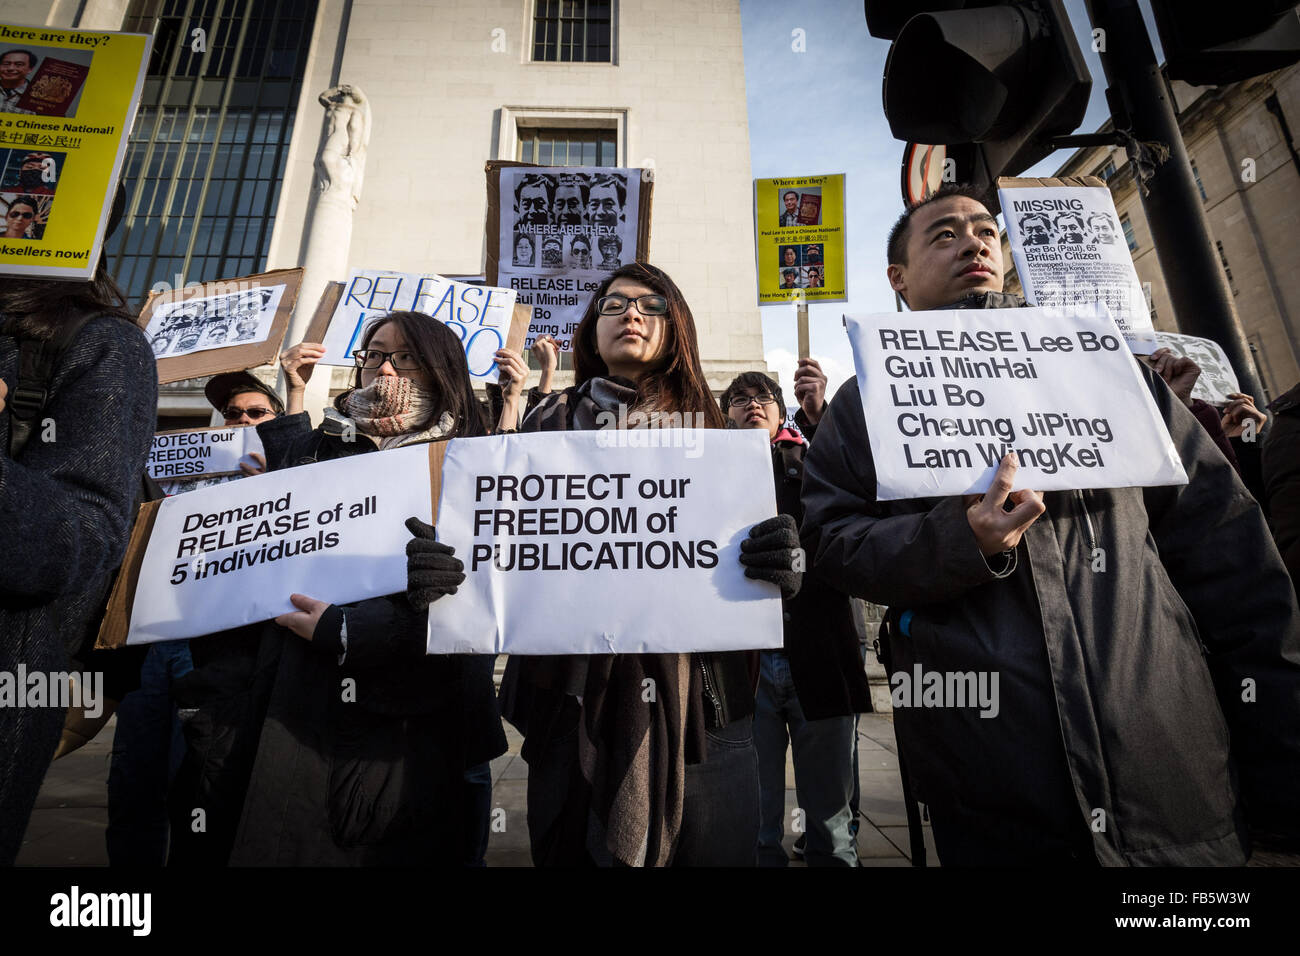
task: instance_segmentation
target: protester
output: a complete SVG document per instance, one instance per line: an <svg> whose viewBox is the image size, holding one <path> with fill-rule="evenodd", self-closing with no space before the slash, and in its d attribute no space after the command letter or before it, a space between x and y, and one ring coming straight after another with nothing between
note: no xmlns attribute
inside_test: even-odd
<svg viewBox="0 0 1300 956"><path fill-rule="evenodd" d="M832 402L805 463L803 537L817 571L851 594L887 605L893 675L927 672L1000 676L996 718L959 706L895 707L895 728L915 797L928 806L938 853L944 865L1033 864L1117 865L1242 864L1251 853L1247 829L1295 837L1300 826L1300 622L1290 583L1255 502L1203 429L1153 371L1139 366L1189 478L1188 485L1061 492L1012 491L1017 465L1013 453L1003 459L985 495L878 502L868 434L856 380L847 381ZM890 236L888 278L911 309L1016 307L1022 300L1002 294L1002 257L996 221L971 189L946 187L902 216Z"/></svg>
<svg viewBox="0 0 1300 956"><path fill-rule="evenodd" d="M150 651L178 647L164 692L169 692L172 704L186 715L180 724L184 743L181 757L173 772L166 805L171 827L167 865L175 867L213 867L227 864L243 806L244 788L255 754L260 727L251 714L252 688L262 624L253 623L180 642L153 644ZM284 404L271 388L249 372L239 371L212 376L203 389L208 402L220 413L226 426L249 427L284 414ZM244 477L265 472L265 456L252 451L253 462L239 462ZM145 770L146 778L157 778L157 758ZM117 745L124 732L120 721L115 741L114 768L118 761ZM203 811L203 827L195 828L195 811ZM132 803L138 807L150 799L137 793ZM151 684L148 661L141 691ZM159 707L150 726L157 728L162 719ZM110 772L110 817L113 803L113 776Z"/></svg>
<svg viewBox="0 0 1300 956"><path fill-rule="evenodd" d="M787 740L793 748L794 774L806 839L802 852L808 865L857 865L850 804L854 787L855 713L870 710L870 694L848 597L827 585L812 567L804 576L800 593L784 602L784 649L762 651L754 723L761 801L757 861L760 866L785 866L789 862L783 847ZM800 497L804 457L825 409L825 376L815 359L800 359L795 379L799 409L794 416L795 429L784 427L785 405L779 384L758 371L738 375L721 395L720 404L732 427L766 429L770 440L778 510L798 521L803 515Z"/></svg>
<svg viewBox="0 0 1300 956"><path fill-rule="evenodd" d="M347 864L460 865L466 857L464 774L506 750L489 671L470 666L463 656L426 656L426 619L402 593L340 606L311 595L293 594L295 610L264 628L257 665L255 712L264 714L231 864ZM317 429L302 411L258 425L270 471L483 432L461 344L448 327L420 313L392 312L373 321L363 332L354 387L338 397ZM300 389L322 349L297 345L281 358L290 387ZM355 699L339 691L345 680L354 689Z"/></svg>
<svg viewBox="0 0 1300 956"><path fill-rule="evenodd" d="M758 783L751 728L754 694L753 654L734 652L705 654L639 654L510 658L502 688L503 713L525 736L522 753L528 764L528 821L533 860L536 865L753 865L757 831ZM709 428L725 424L701 371L693 316L676 284L660 269L635 262L616 271L598 288L574 336L575 385L544 400L523 423L523 432L594 430L599 412L609 412L624 424L634 412L682 414ZM792 569L796 540L791 519L781 516L755 526L741 548L747 575L778 583L784 596L797 592L799 574ZM643 697L645 679L655 682L655 700L649 707ZM413 591L421 568L411 565Z"/></svg>
<svg viewBox="0 0 1300 956"><path fill-rule="evenodd" d="M109 582L124 553L155 422L157 391L152 350L125 307L124 297L100 262L90 282L7 279L0 283L0 538L6 545L0 579L0 672L61 673L68 671L70 653L78 651L102 606ZM66 713L59 700L38 705L0 707L0 866L13 863L43 778L60 739ZM15 396L19 374L20 341L38 341L55 359L45 398L21 452L13 454L14 435L20 430L15 412L31 412Z"/></svg>
<svg viewBox="0 0 1300 956"><path fill-rule="evenodd" d="M1262 449L1262 477L1274 539L1292 578L1293 586L1300 588L1300 383L1268 405L1274 415L1274 420Z"/></svg>

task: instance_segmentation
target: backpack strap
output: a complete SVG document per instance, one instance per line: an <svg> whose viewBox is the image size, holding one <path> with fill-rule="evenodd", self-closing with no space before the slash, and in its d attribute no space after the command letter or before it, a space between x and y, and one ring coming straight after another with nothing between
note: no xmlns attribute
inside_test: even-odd
<svg viewBox="0 0 1300 956"><path fill-rule="evenodd" d="M18 336L19 358L17 385L5 401L10 413L8 452L11 459L17 459L26 445L49 399L50 386L59 361L85 324L95 316L91 314L84 314L63 323L53 338L44 340Z"/></svg>

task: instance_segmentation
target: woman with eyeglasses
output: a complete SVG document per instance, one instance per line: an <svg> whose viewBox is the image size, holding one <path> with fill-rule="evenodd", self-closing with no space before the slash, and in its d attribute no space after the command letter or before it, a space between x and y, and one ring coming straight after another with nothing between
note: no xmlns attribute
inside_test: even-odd
<svg viewBox="0 0 1300 956"><path fill-rule="evenodd" d="M538 865L754 865L760 795L752 733L757 654L735 653L588 655L510 658L502 691L503 713L525 736L522 754L528 763L528 820L533 862ZM600 285L574 336L575 386L546 397L523 422L522 432L589 430L609 421L637 422L662 412L715 429L726 423L702 374L693 315L677 285L663 271L644 263L620 267ZM792 520L775 518L756 526L745 546L746 573L797 590L798 575L790 570L797 538ZM418 601L426 582L417 557L435 543L418 537L408 547L409 594ZM655 703L645 702L646 681L654 681ZM667 594L664 614L673 612Z"/></svg>
<svg viewBox="0 0 1300 956"><path fill-rule="evenodd" d="M401 593L341 606L329 602L329 594L292 594L297 611L283 615L263 630L252 705L261 733L253 748L239 826L229 858L231 865L463 865L475 852L481 833L466 821L466 771L483 765L507 749L492 685L492 657L426 656L426 617ZM356 354L355 385L337 398L316 429L302 410L258 424L270 471L484 432L461 343L447 326L419 313L394 311L368 324ZM323 349L300 344L281 357L290 385L290 410L302 404L301 389ZM458 578L459 562L448 554L441 558L450 578Z"/></svg>

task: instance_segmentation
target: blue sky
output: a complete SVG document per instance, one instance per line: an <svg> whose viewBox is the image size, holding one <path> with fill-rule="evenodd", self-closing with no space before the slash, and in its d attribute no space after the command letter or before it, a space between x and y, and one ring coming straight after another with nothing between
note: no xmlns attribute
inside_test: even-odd
<svg viewBox="0 0 1300 956"><path fill-rule="evenodd" d="M888 228L901 211L900 169L904 144L892 137L882 107L881 79L890 42L869 36L861 0L805 0L796 6L785 0L741 0L752 175L757 178L846 173L846 237L848 248L848 302L810 304L810 347L829 375L831 392L853 373L852 359L840 320L843 313L869 313L895 310L894 296L885 278L884 246ZM792 306L762 306L765 357L792 403L796 340L794 312ZM1080 132L1092 132L1109 116L1104 98L1105 80L1099 58L1091 49L1091 31L1083 0L1066 0L1066 7L1093 78L1092 98ZM1050 175L1070 154L1059 150L1024 175ZM1147 1L1141 4L1159 58L1159 43ZM793 30L803 29L806 52L793 52Z"/></svg>

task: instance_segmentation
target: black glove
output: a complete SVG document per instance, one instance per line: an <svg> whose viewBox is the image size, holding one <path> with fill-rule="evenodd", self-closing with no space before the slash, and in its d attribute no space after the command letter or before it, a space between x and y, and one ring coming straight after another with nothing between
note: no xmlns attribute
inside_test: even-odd
<svg viewBox="0 0 1300 956"><path fill-rule="evenodd" d="M783 599L789 600L799 592L802 581L802 572L793 570L795 555L800 546L797 525L793 517L779 514L752 527L748 538L742 540L740 562L746 566L745 577L769 581L779 586Z"/></svg>
<svg viewBox="0 0 1300 956"><path fill-rule="evenodd" d="M425 611L431 603L446 594L454 594L465 579L463 562L454 556L454 548L435 540L435 527L411 516L404 524L414 537L406 545L408 574L407 596L410 604L417 611Z"/></svg>

